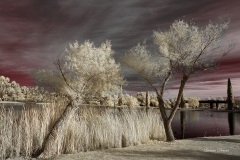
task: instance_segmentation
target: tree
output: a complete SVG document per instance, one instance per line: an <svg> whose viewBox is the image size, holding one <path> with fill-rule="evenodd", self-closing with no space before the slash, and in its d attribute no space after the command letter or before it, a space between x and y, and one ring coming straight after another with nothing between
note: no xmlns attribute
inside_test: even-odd
<svg viewBox="0 0 240 160"><path fill-rule="evenodd" d="M7 95L8 93L9 88L11 87L10 80L9 78L2 76L0 76L0 99L2 100L7 97L9 96Z"/></svg>
<svg viewBox="0 0 240 160"><path fill-rule="evenodd" d="M11 101L22 100L24 99L24 95L21 88L19 84L14 81L10 82L10 79L8 77L0 76L0 101L3 100L9 100Z"/></svg>
<svg viewBox="0 0 240 160"><path fill-rule="evenodd" d="M224 56L232 49L233 45L228 45L226 50L222 49L221 39L223 34L227 29L229 23L218 24L214 24L211 22L204 28L200 28L195 25L181 20L176 20L167 31L154 31L153 36L154 43L158 46L159 52L154 54L148 50L145 44L139 44L130 49L125 55L122 60L125 65L137 72L139 76L143 78L152 88L156 92L159 104L160 111L164 126L166 135L166 141L173 141L175 140L171 126L172 121L176 112L179 107L185 85L191 75L199 71L203 71L215 67L218 63L220 59ZM176 102L169 116L166 114L164 101L163 97L165 88L170 78L175 74L181 75L181 79Z"/></svg>
<svg viewBox="0 0 240 160"><path fill-rule="evenodd" d="M233 109L234 99L232 91L231 79L229 77L228 79L227 92L227 96L228 110L232 110Z"/></svg>
<svg viewBox="0 0 240 160"><path fill-rule="evenodd" d="M100 47L95 47L93 43L89 41L85 41L82 45L77 42L70 44L65 53L63 57L56 62L57 69L56 71L50 70L41 70L34 73L34 75L38 85L41 85L52 89L58 92L67 96L69 100L69 102L62 116L57 121L50 132L46 137L41 149L35 153L35 156L39 156L41 153L41 157L45 157L49 156L50 147L54 142L57 136L59 130L63 131L66 126L67 121L69 121L74 113L80 106L83 102L85 98L99 96L105 96L112 92L120 91L120 87L123 83L123 79L120 73L120 67L115 61L113 57L114 51L112 50L110 41L107 41L101 44Z"/></svg>

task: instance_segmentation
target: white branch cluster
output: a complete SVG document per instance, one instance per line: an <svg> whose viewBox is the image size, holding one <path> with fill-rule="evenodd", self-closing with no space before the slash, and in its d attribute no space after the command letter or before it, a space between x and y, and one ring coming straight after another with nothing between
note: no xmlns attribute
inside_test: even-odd
<svg viewBox="0 0 240 160"><path fill-rule="evenodd" d="M145 45L139 44L136 46L135 46L129 50L127 54L126 53L122 59L122 62L127 66L135 71L143 78L151 83L158 83L155 81L160 79L159 78L165 77L166 73L170 70L168 62L169 63L168 59L161 58L157 57L153 57L150 52L151 51L148 51Z"/></svg>
<svg viewBox="0 0 240 160"><path fill-rule="evenodd" d="M103 43L98 47L94 46L93 42L85 41L84 43L80 44L77 42L70 44L65 53L62 59L58 60L57 67L58 71L54 71L44 70L39 71L36 77L37 80L40 84L52 86L56 90L64 93L74 98L85 98L89 96L105 96L110 93L120 91L120 86L123 82L123 79L120 73L120 67L115 61L113 57L114 51L112 50L110 40Z"/></svg>
<svg viewBox="0 0 240 160"><path fill-rule="evenodd" d="M221 24L215 24L211 22L204 28L195 25L181 20L176 20L170 27L167 31L154 31L153 35L153 39L154 43L158 46L159 50L158 54L153 54L147 49L145 45L139 44L130 49L124 57L123 56L122 62L128 67L132 69L142 78L146 81L159 96L163 96L164 91L169 79L171 78L173 74L180 73L182 80L180 85L185 85L186 81L187 81L191 74L212 68L216 66L222 58L224 56L232 49L233 45L231 43L226 50L222 49L223 47L221 43L223 33L228 29L229 22ZM158 89L156 85L158 85Z"/></svg>
<svg viewBox="0 0 240 160"><path fill-rule="evenodd" d="M228 22L221 24L213 24L211 21L205 28L201 28L192 24L190 24L181 20L176 20L170 27L169 31L154 31L153 36L155 44L157 44L159 48L160 53L165 57L169 58L177 68L182 70L188 74L199 69L201 70L203 69L210 68L216 60L216 56L222 52L221 43L222 36L224 32L228 27Z"/></svg>

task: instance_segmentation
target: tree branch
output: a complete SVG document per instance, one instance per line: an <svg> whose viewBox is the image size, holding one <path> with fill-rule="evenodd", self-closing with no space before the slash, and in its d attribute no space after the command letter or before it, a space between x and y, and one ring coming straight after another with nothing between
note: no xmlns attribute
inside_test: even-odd
<svg viewBox="0 0 240 160"><path fill-rule="evenodd" d="M169 71L167 74L166 78L164 80L160 89L160 95L163 96L166 85L171 76L172 72L173 71Z"/></svg>
<svg viewBox="0 0 240 160"><path fill-rule="evenodd" d="M176 103L175 104L173 110L172 110L168 119L170 120L168 121L172 121L172 120L180 104L181 99L183 92L186 82L187 81L189 77L185 75L183 75L183 77L181 81L181 84L180 85L178 94Z"/></svg>
<svg viewBox="0 0 240 160"><path fill-rule="evenodd" d="M65 78L65 74L64 74L62 69L61 66L60 60L58 58L57 63L57 69L59 70L62 77L67 86L71 89L78 94L80 93L82 92L80 92L76 89L73 88L68 82L66 76Z"/></svg>

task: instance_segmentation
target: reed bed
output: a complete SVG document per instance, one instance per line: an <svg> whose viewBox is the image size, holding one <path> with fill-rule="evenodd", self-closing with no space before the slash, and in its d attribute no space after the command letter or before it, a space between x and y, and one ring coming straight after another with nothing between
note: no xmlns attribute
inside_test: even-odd
<svg viewBox="0 0 240 160"><path fill-rule="evenodd" d="M75 153L83 151L90 151L100 149L125 147L128 146L146 143L151 140L164 140L165 138L164 129L158 113L152 110L144 110L138 109L122 108L117 110L101 107L91 107L80 107L73 117L66 125L65 131L58 131L57 138L53 144L51 144L51 150L48 154L54 155L68 153ZM5 159L11 157L30 157L41 148L44 139L49 132L56 121L64 110L64 103L56 104L44 105L36 107L25 107L23 110L17 111L12 108L8 108L0 107L0 159Z"/></svg>

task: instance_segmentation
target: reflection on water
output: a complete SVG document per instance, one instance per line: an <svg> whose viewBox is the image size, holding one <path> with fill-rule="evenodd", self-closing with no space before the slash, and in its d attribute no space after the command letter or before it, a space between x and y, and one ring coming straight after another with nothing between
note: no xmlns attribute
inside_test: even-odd
<svg viewBox="0 0 240 160"><path fill-rule="evenodd" d="M218 136L235 135L239 135L240 133L240 113L235 113L207 111L192 111L188 110L190 111L178 111L175 116L172 125L175 136L177 139L190 138L198 137L211 136Z"/></svg>
<svg viewBox="0 0 240 160"><path fill-rule="evenodd" d="M236 124L235 119L235 114L233 113L228 113L228 117L229 129L230 135L234 135L235 133L235 122Z"/></svg>
<svg viewBox="0 0 240 160"><path fill-rule="evenodd" d="M186 112L182 111L180 111L180 119L181 125L180 123L181 127L181 136L184 140L185 131L185 127L186 123L185 125L186 121Z"/></svg>

